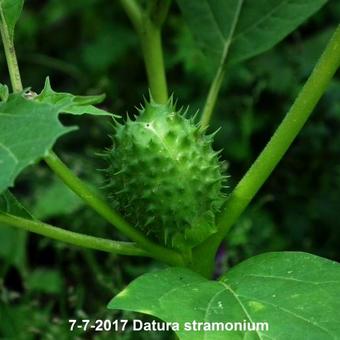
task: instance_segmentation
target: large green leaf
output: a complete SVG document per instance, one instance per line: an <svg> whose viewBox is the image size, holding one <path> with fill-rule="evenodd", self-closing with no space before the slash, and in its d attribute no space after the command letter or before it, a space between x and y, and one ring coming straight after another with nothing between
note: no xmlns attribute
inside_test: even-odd
<svg viewBox="0 0 340 340"><path fill-rule="evenodd" d="M234 0L177 0L187 22L200 47L207 56L217 64L226 62L235 63L245 60L269 49L279 42L325 4L327 0Z"/></svg>
<svg viewBox="0 0 340 340"><path fill-rule="evenodd" d="M90 104L96 103L104 98L100 96L79 97L68 93L57 93L52 90L47 79L44 90L37 96L29 99L26 93L10 94L6 100L0 102L0 193L13 184L16 177L25 167L35 162L47 154L54 144L58 137L66 133L75 129L75 127L66 127L61 124L58 118L59 113L68 113L77 115L86 113L96 115L111 115L108 112L98 109Z"/></svg>
<svg viewBox="0 0 340 340"><path fill-rule="evenodd" d="M340 339L340 327L338 310L340 310L340 264L307 253L283 252L281 253L269 253L254 257L236 266L218 281L210 281L184 268L169 268L161 271L149 273L139 277L109 303L108 307L112 309L120 309L145 313L159 318L167 322L178 322L181 328L177 333L181 339L203 339L207 340L230 339L274 339L278 340L325 339ZM194 322L205 322L212 327L214 321L223 323L232 322L268 322L269 331L189 331L182 330L185 322Z"/></svg>
<svg viewBox="0 0 340 340"><path fill-rule="evenodd" d="M14 30L16 24L21 14L22 8L23 8L24 0L0 0L0 22L3 27L5 26L5 28L8 32L10 39L13 40Z"/></svg>

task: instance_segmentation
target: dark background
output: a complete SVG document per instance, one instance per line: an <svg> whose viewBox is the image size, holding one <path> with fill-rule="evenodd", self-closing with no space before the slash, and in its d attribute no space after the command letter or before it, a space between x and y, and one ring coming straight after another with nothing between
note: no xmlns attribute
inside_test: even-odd
<svg viewBox="0 0 340 340"><path fill-rule="evenodd" d="M148 90L139 43L118 1L92 0L62 0L40 1L31 0L26 2L22 17L17 26L16 47L24 86L40 92L46 76L50 76L54 89L79 94L108 94L102 108L123 116L128 111L133 113ZM307 124L284 158L230 234L225 244L221 265L223 271L246 258L266 251L295 250L308 252L340 261L340 79L338 75L334 80ZM133 278L160 265L150 260L115 256L68 246L39 236L0 227L0 339L75 339L77 335L68 331L68 319L100 319L135 316L105 310L108 301ZM230 186L234 186L254 160L264 146L290 106L313 67L340 18L340 2L333 0L319 12L272 50L229 70L221 92L211 130L223 126L216 138L216 149L224 148L223 157L229 164ZM44 164L39 164L24 171L18 179L14 192L37 217L53 224L73 230L106 237L119 238L115 230L85 206L60 182L54 177ZM174 2L163 32L169 87L181 105L189 105L192 113L202 107L213 76L210 63L197 49ZM101 117L65 117L61 120L66 124L77 124L79 129L58 141L55 150L76 173L99 189L103 182L102 174L97 169L106 166L97 153L110 146L111 125L109 119ZM114 339L135 339L137 335L127 332L123 334L79 334L77 338ZM1 81L9 84L3 52L0 57ZM167 337L163 334L146 334L147 339Z"/></svg>

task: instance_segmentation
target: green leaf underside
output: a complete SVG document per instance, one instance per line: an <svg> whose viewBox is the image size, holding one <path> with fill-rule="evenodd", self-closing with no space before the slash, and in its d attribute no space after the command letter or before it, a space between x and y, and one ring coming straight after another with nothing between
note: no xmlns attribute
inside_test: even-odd
<svg viewBox="0 0 340 340"><path fill-rule="evenodd" d="M25 266L26 256L26 246L27 232L10 227L0 225L0 257L5 259L10 264L16 266L19 270L23 271ZM30 219L32 218L31 214L25 208L8 189L0 196L0 211L16 215L22 217Z"/></svg>
<svg viewBox="0 0 340 340"><path fill-rule="evenodd" d="M318 339L340 339L340 326L338 314L340 307L340 264L306 253L284 252L281 253L268 253L251 258L233 268L218 281L210 281L185 268L169 268L161 271L145 274L134 281L108 304L108 308L140 312L157 317L167 322L180 322L180 331L176 333L182 339L278 339L283 340ZM201 322L241 322L268 322L269 331L209 331L203 332L183 331L183 322L190 322L194 320Z"/></svg>
<svg viewBox="0 0 340 340"><path fill-rule="evenodd" d="M50 82L48 77L45 82L44 88L40 94L35 98L35 101L41 102L53 105L62 105L62 112L77 115L85 114L100 115L112 115L112 114L104 110L94 107L93 104L97 104L102 102L106 96L104 94L100 95L86 96L76 96L72 94L68 93L55 92L51 87Z"/></svg>
<svg viewBox="0 0 340 340"><path fill-rule="evenodd" d="M105 115L112 115L102 110L98 109L90 104L97 103L103 99L103 96L93 96L85 97L77 96L67 93L57 93L52 90L48 79L47 78L43 92L33 99L28 99L21 93L8 95L7 101L0 102L0 193L14 184L15 179L23 169L29 165L34 163L48 154L58 137L76 129L76 127L66 127L61 124L58 118L59 113L80 114Z"/></svg>
<svg viewBox="0 0 340 340"><path fill-rule="evenodd" d="M248 0L204 0L200 1L192 0L177 0L187 22L199 46L206 55L217 64L228 62L232 64L238 63L263 52L271 48L295 29L325 4L328 0L260 0L256 1Z"/></svg>
<svg viewBox="0 0 340 340"><path fill-rule="evenodd" d="M22 217L30 219L34 218L33 217L30 213L17 199L9 190L6 190L5 192L0 195L0 211L8 213Z"/></svg>
<svg viewBox="0 0 340 340"><path fill-rule="evenodd" d="M1 19L0 21L2 25L6 25L11 40L13 40L14 30L16 24L20 16L23 7L24 1L22 0L1 0L0 3L0 9ZM5 22L3 22L2 18L3 18Z"/></svg>

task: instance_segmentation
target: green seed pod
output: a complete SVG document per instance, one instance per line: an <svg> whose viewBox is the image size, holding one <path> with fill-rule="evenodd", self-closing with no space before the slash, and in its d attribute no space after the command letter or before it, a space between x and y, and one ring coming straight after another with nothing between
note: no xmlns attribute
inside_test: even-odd
<svg viewBox="0 0 340 340"><path fill-rule="evenodd" d="M124 125L116 123L113 141L114 146L108 153L109 166L106 172L108 190L116 209L126 218L128 222L142 230L146 235L171 247L182 250L195 246L216 232L215 217L224 201L224 196L222 192L226 176L222 174L222 165L218 158L218 152L213 152L212 145L213 135L207 136L202 133L192 119L187 119L181 113L177 112L171 101L165 105L156 104L151 100L140 112L139 116L133 121L129 119Z"/></svg>

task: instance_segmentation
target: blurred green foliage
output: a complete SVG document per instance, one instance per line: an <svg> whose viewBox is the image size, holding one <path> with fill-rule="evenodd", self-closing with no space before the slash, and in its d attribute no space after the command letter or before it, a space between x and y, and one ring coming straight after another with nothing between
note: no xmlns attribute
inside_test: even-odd
<svg viewBox="0 0 340 340"><path fill-rule="evenodd" d="M117 257L72 247L31 234L19 236L15 230L0 227L0 339L136 339L136 334L70 333L67 320L71 318L101 319L133 316L107 311L105 304L129 282L138 275L159 265L149 260L124 257ZM107 97L103 107L124 117L127 110L132 113L148 91L138 39L118 2L101 0L52 0L46 1L28 0L17 28L16 45L24 86L40 92L46 76L50 76L56 89L84 95L106 93ZM297 250L309 252L340 261L340 225L339 218L340 194L340 78L337 76L301 134L247 211L232 230L226 243L223 264L224 270L252 255L275 250ZM289 107L312 69L340 17L340 1L331 1L319 13L272 50L246 63L228 70L211 129L223 126L216 139L216 149L224 148L223 157L228 161L231 188L236 184L266 143ZM95 235L118 238L117 233L92 211L88 209L54 177L44 165L29 167L19 178L15 192L38 217L53 224ZM163 34L169 87L181 105L189 105L192 113L202 107L213 75L211 66L197 48L174 3ZM59 141L55 150L78 175L99 189L103 182L101 173L96 170L106 165L95 153L110 145L111 124L107 117L62 117L66 124L78 124L81 128ZM2 82L9 83L3 53L0 60ZM146 334L145 338L160 338L166 335ZM13 243L17 246L15 257Z"/></svg>

